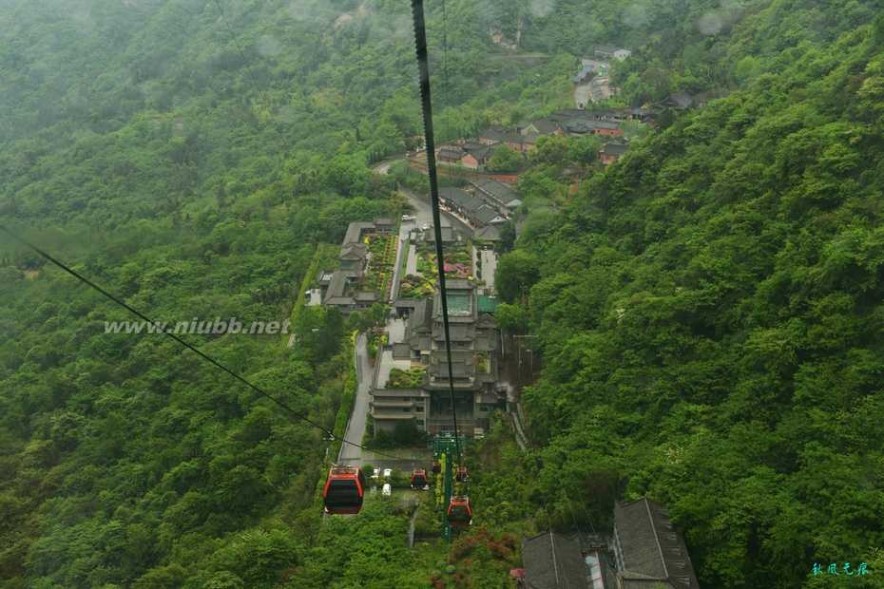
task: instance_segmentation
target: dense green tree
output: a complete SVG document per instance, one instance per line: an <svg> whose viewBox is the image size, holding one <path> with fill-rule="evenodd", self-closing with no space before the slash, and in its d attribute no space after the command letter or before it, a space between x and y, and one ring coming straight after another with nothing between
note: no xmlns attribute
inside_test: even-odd
<svg viewBox="0 0 884 589"><path fill-rule="evenodd" d="M486 166L489 171L502 172L514 172L518 170L522 161L519 153L504 145L495 148Z"/></svg>
<svg viewBox="0 0 884 589"><path fill-rule="evenodd" d="M500 257L495 280L496 289L504 301L511 303L525 297L531 287L540 277L539 261L535 255L527 251L517 250Z"/></svg>
<svg viewBox="0 0 884 589"><path fill-rule="evenodd" d="M524 393L532 434L545 442L539 492L551 497L563 487L576 495L587 471L594 485L613 478L626 499L647 495L663 501L684 531L702 585L727 587L820 585L809 574L812 562L870 561L883 538L878 525L881 482L868 476L880 462L881 428L865 425L860 439L853 424L864 421L875 393L867 376L882 373L867 361L880 355L880 300L884 298L876 246L879 189L865 169L878 169L881 152L862 127L871 107L864 100L863 82L846 83L847 72L864 72L866 83L875 75L872 31L833 26L801 31L773 69L762 59L745 60L739 71L747 87L692 113L677 116L666 131L630 148L630 156L584 184L548 231L522 231L518 250L534 255L541 277L531 289L528 303L544 360L544 377ZM797 3L773 3L735 33L733 55L755 56L742 46L749 38L787 43L775 28L774 12ZM827 29L829 53L802 39L818 38ZM813 17L803 4L793 24ZM567 144L543 146L565 154ZM655 93L653 80L643 90Z"/></svg>
<svg viewBox="0 0 884 589"><path fill-rule="evenodd" d="M439 582L481 587L499 585L516 562L514 534L586 524L608 528L613 500L648 495L663 501L684 533L703 587L841 587L844 581L810 576L812 562L863 562L881 568L882 361L880 189L883 184L884 24L875 0L830 4L805 0L616 2L453 0L427 6L438 141L466 138L489 125L513 126L570 106L577 61L605 43L628 47L634 56L612 66L619 104L654 106L659 134L628 131L630 154L603 172L594 160L599 138L543 138L518 184L524 204L509 232L498 275L500 323L513 329L534 328L544 376L522 395L534 449L519 451L498 422L477 452L472 493L481 509L476 525L448 553L454 575L433 575L448 548L431 543L405 548L409 504L368 500L363 518L322 519L316 498L325 444L319 434L155 333L105 333L106 322L131 318L25 248L4 239L0 248L0 582L11 587L407 587ZM325 263L351 221L402 213L394 182L425 192L426 178L398 167L388 176L371 173L372 163L422 143L408 3L387 1L133 2L86 0L64 7L41 0L0 5L0 217L160 322L232 317L245 322L288 318L301 285ZM380 307L345 324L339 314L314 309L294 313L292 348L287 337L193 332L185 338L324 426L342 431L355 387L349 329L383 319ZM420 504L422 529L439 529L434 510ZM672 92L692 95L694 112L673 107Z"/></svg>

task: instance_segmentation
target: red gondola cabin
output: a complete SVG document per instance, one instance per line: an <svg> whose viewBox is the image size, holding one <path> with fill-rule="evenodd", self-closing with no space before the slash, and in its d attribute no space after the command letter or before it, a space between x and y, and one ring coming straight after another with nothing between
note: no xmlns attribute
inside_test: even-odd
<svg viewBox="0 0 884 589"><path fill-rule="evenodd" d="M470 503L469 498L465 496L452 496L447 512L449 524L453 527L466 527L470 525L473 513Z"/></svg>
<svg viewBox="0 0 884 589"><path fill-rule="evenodd" d="M423 489L427 484L427 477L425 469L414 469L411 479L411 487L415 489Z"/></svg>
<svg viewBox="0 0 884 589"><path fill-rule="evenodd" d="M363 502L366 485L365 477L361 469L355 467L341 466L336 466L331 468L323 493L325 512L332 514L357 514L361 509Z"/></svg>

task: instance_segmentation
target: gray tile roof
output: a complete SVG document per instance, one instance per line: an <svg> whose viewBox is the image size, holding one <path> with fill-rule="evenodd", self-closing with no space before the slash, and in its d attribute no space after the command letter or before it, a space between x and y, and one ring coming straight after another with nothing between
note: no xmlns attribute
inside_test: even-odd
<svg viewBox="0 0 884 589"><path fill-rule="evenodd" d="M523 134L532 127L538 131L542 135L546 135L554 133L558 130L559 127L556 121L551 118L541 118L525 125L523 129Z"/></svg>
<svg viewBox="0 0 884 589"><path fill-rule="evenodd" d="M474 197L469 201L462 206L462 208L469 213L477 210L486 205L485 201L482 197L476 198Z"/></svg>
<svg viewBox="0 0 884 589"><path fill-rule="evenodd" d="M458 240L458 233L452 227L441 227L442 240L443 244L452 243ZM426 243L435 243L435 231L431 228L423 232L423 241Z"/></svg>
<svg viewBox="0 0 884 589"><path fill-rule="evenodd" d="M327 303L332 299L344 296L347 285L347 277L345 273L340 271L337 271L332 274L331 279L325 293Z"/></svg>
<svg viewBox="0 0 884 589"><path fill-rule="evenodd" d="M474 200L474 197L468 193L458 188L450 187L439 188L439 195L442 200L449 202L461 207Z"/></svg>
<svg viewBox="0 0 884 589"><path fill-rule="evenodd" d="M582 557L579 544L562 535L549 532L523 540L523 562L526 573L527 587L531 589L587 589L588 569Z"/></svg>
<svg viewBox="0 0 884 589"><path fill-rule="evenodd" d="M606 143L599 152L608 155L616 155L618 156L624 154L628 150L628 146L624 144L618 143Z"/></svg>
<svg viewBox="0 0 884 589"><path fill-rule="evenodd" d="M351 297L333 297L328 299L323 303L327 305L338 306L351 306L355 305L355 300Z"/></svg>
<svg viewBox="0 0 884 589"><path fill-rule="evenodd" d="M449 324L449 334L452 341L472 341L475 337L475 330L473 326L466 324ZM435 334L435 338L440 341L444 341L444 330L441 330Z"/></svg>
<svg viewBox="0 0 884 589"><path fill-rule="evenodd" d="M620 575L642 581L643 577L667 582L675 589L698 589L699 585L693 570L686 546L680 534L674 530L667 513L663 507L646 498L628 503L618 503L615 507L615 532L622 551L624 570Z"/></svg>
<svg viewBox="0 0 884 589"><path fill-rule="evenodd" d="M439 158L443 160L458 160L464 155L464 151L458 146L444 146L439 149Z"/></svg>
<svg viewBox="0 0 884 589"><path fill-rule="evenodd" d="M564 120L562 124L567 133L578 134L590 133L600 129L609 130L614 130L619 128L618 124L613 122L608 121L577 118Z"/></svg>
<svg viewBox="0 0 884 589"><path fill-rule="evenodd" d="M452 370L454 378L465 378L473 376L475 372L475 368L471 363L463 361L459 362L452 360ZM448 378L449 374L448 365L447 361L431 365L428 372L433 376L439 378Z"/></svg>
<svg viewBox="0 0 884 589"><path fill-rule="evenodd" d="M474 233L474 239L482 241L500 241L500 230L495 226L487 226L482 228L477 229Z"/></svg>
<svg viewBox="0 0 884 589"><path fill-rule="evenodd" d="M476 221L484 225L488 225L494 221L500 221L506 219L492 208L486 205L481 207L480 207L470 213L470 216Z"/></svg>
<svg viewBox="0 0 884 589"><path fill-rule="evenodd" d="M473 285L468 280L464 279L446 279L446 288L448 291L455 290L473 290Z"/></svg>
<svg viewBox="0 0 884 589"><path fill-rule="evenodd" d="M364 230L372 229L376 228L373 222L353 222L349 224L343 241L341 246L345 246L349 244L361 244L361 235Z"/></svg>
<svg viewBox="0 0 884 589"><path fill-rule="evenodd" d="M462 147L466 153L472 155L481 161L490 157L491 152L491 148L485 145L481 144L466 144Z"/></svg>
<svg viewBox="0 0 884 589"><path fill-rule="evenodd" d="M516 190L506 184L500 182L492 179L477 179L470 182L476 189L501 203L505 203L519 196Z"/></svg>
<svg viewBox="0 0 884 589"><path fill-rule="evenodd" d="M355 260L361 260L366 258L368 249L363 243L354 243L342 246L339 256L340 259Z"/></svg>

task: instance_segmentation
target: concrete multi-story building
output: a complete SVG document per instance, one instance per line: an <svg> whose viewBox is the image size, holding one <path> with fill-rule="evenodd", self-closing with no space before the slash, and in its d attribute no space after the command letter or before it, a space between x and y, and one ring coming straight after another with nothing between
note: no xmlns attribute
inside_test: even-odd
<svg viewBox="0 0 884 589"><path fill-rule="evenodd" d="M488 430L490 413L499 405L498 384L498 333L493 316L480 310L479 297L474 285L466 280L448 280L446 284L452 354L450 370L447 359L440 293L419 301L401 327L391 326L387 348L380 352L377 364L375 384L372 390L371 414L377 431L390 431L403 420L414 419L417 427L431 434L454 431L454 413L451 406L451 383L454 388L454 402L459 430L469 435Z"/></svg>

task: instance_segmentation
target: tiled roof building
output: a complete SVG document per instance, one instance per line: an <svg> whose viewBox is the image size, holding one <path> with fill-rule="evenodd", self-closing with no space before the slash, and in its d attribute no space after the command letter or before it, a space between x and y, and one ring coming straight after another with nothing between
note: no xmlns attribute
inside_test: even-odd
<svg viewBox="0 0 884 589"><path fill-rule="evenodd" d="M666 510L659 504L646 498L628 503L619 503L615 506L614 549L618 571L617 576L619 589L654 589L661 587L668 589L700 589L686 546L681 536L673 527Z"/></svg>

